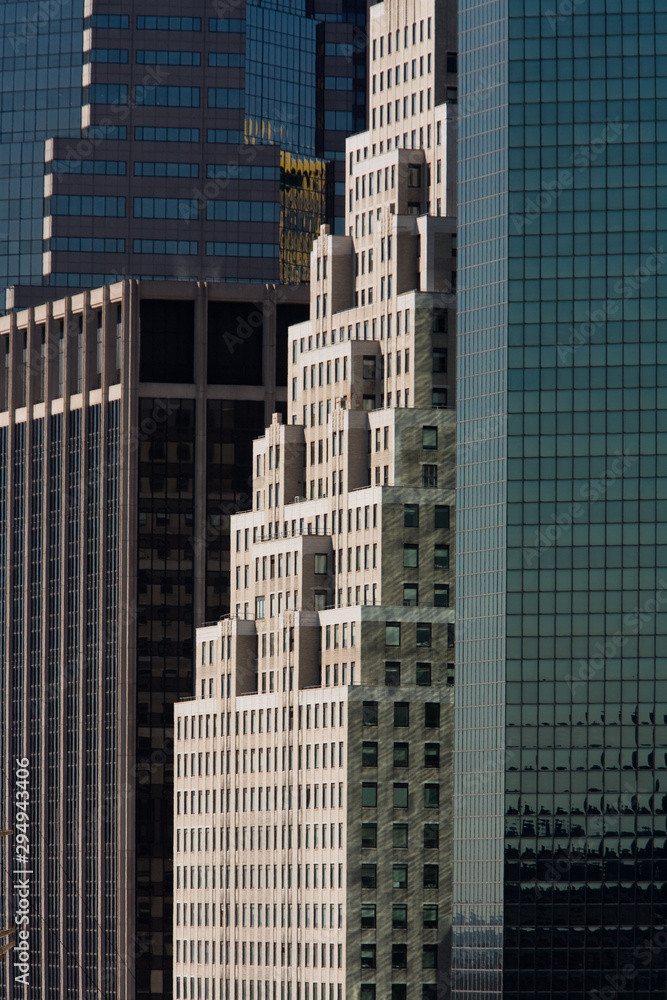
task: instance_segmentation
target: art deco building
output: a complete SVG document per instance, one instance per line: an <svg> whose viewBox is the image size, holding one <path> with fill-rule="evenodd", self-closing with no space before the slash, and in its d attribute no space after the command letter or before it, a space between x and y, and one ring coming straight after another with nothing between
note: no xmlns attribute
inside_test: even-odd
<svg viewBox="0 0 667 1000"><path fill-rule="evenodd" d="M253 448L252 510L231 517L232 614L196 631L196 697L175 707L174 928L174 996L212 1000L435 1000L448 983L451 912L453 689L453 356L454 312L451 292L456 259L453 174L452 108L446 104L447 50L455 51L455 12L433 0L385 2L371 8L371 130L347 140L346 236L334 236L324 227L311 254L310 320L289 328L288 418L276 414Z"/></svg>
<svg viewBox="0 0 667 1000"><path fill-rule="evenodd" d="M165 2L116 3L105 0L55 0L51 6L10 2L1 5L0 71L3 79L0 155L0 290L16 285L7 300L8 309L37 303L75 288L91 288L126 277L294 283L308 280L309 251L322 221L343 225L344 136L365 126L366 0L300 0L296 3L217 0L214 4Z"/></svg>
<svg viewBox="0 0 667 1000"><path fill-rule="evenodd" d="M163 998L171 994L173 702L192 692L194 626L229 609L229 515L250 505L252 442L276 410L286 414L287 326L307 313L307 289L255 286L239 285L128 281L16 313L0 321L0 618L2 773L13 776L17 756L30 759L30 996L37 998ZM1 913L14 913L12 841L4 839ZM21 997L11 953L2 968L0 996ZM13 779L2 783L2 828L15 827Z"/></svg>
<svg viewBox="0 0 667 1000"><path fill-rule="evenodd" d="M667 234L664 128L666 82L667 16L663 2L537 4L462 0L460 17L461 71L459 150L460 231L457 546L457 744L453 996L478 1000L663 1000L667 960L667 662L664 657L667 495L664 474L667 409L665 245Z"/></svg>

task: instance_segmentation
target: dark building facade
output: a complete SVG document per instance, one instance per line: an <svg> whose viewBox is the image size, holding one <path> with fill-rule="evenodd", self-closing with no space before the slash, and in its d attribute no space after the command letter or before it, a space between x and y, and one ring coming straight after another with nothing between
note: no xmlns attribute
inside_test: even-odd
<svg viewBox="0 0 667 1000"><path fill-rule="evenodd" d="M38 4L4 4L3 76L6 99L0 165L9 182L0 213L7 230L0 234L0 285L38 285L57 289L93 287L125 278L274 282L308 281L308 253L322 221L342 220L344 137L365 126L365 0L292 5L219 2L213 5L191 4L185 16L179 4L119 6L97 0L85 14L78 4L57 5L47 16ZM18 288L8 299L9 308L36 302L48 292Z"/></svg>
<svg viewBox="0 0 667 1000"><path fill-rule="evenodd" d="M194 628L204 620L214 620L229 607L229 516L250 506L252 441L274 411L286 413L286 327L308 316L308 289L259 286L236 285L125 282L12 314L0 321L0 396L0 545L3 553L0 604L2 739L4 782L2 797L3 828L15 825L16 758L30 760L30 997L167 997L171 995L172 929L173 703L192 694ZM6 839L1 913L17 914L14 844ZM23 997L13 950L1 970L0 997Z"/></svg>
<svg viewBox="0 0 667 1000"><path fill-rule="evenodd" d="M463 0L460 11L459 244L457 574L457 648L453 996L529 1000L656 1000L665 996L667 943L667 678L664 649L667 566L664 538L667 510L663 471L667 400L665 268L665 58L667 12L664 3L605 0L553 5L550 12L524 0L478 3Z"/></svg>

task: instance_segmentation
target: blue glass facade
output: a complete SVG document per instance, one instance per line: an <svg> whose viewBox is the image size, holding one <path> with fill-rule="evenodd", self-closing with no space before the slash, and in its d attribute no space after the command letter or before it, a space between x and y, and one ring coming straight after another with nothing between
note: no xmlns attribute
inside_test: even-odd
<svg viewBox="0 0 667 1000"><path fill-rule="evenodd" d="M459 333L458 634L455 882L453 996L564 1000L665 997L667 945L667 680L662 639L667 629L666 481L662 476L667 423L667 347L665 143L667 108L667 4L660 0L593 0L541 7L519 0L475 4L463 0L460 16L460 172Z"/></svg>
<svg viewBox="0 0 667 1000"><path fill-rule="evenodd" d="M56 0L46 3L32 1L0 3L0 90L3 94L0 119L0 289L14 283L42 283L42 229L44 182L44 141L54 135L79 136L81 121L81 85L83 14L83 0Z"/></svg>

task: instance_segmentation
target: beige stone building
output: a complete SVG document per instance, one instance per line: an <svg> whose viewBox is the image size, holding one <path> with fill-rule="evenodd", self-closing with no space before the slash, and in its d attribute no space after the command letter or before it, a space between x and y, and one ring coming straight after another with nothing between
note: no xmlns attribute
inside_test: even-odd
<svg viewBox="0 0 667 1000"><path fill-rule="evenodd" d="M311 254L311 319L290 328L287 422L276 414L253 450L252 510L231 518L231 616L197 630L195 699L175 706L176 788L174 830L174 996L182 1000L434 1000L447 992L451 922L451 862L453 686L454 304L456 253L453 116L456 78L455 7L432 0L385 2L371 8L371 130L347 140L346 236L332 236L324 227Z"/></svg>

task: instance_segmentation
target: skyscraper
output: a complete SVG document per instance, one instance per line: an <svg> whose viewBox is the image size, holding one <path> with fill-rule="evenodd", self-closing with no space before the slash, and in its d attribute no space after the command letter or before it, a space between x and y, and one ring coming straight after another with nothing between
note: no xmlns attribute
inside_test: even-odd
<svg viewBox="0 0 667 1000"><path fill-rule="evenodd" d="M4 100L0 165L8 182L0 210L0 288L17 284L7 306L37 304L45 294L42 285L57 289L93 287L125 277L296 283L306 281L309 249L322 221L341 223L344 135L364 127L366 0L292 5L218 2L173 9L146 4L121 11L100 0L83 10L83 4L55 1L50 5L11 3L3 4L2 68Z"/></svg>
<svg viewBox="0 0 667 1000"><path fill-rule="evenodd" d="M666 628L665 483L662 470L667 415L666 368L664 110L667 10L663 2L599 0L539 7L521 0L478 4L462 0L460 19L458 442L457 539L456 838L453 951L454 997L568 1000L663 997L665 992L667 675L661 640Z"/></svg>
<svg viewBox="0 0 667 1000"><path fill-rule="evenodd" d="M252 509L232 518L231 615L197 630L195 699L175 705L174 928L174 996L183 1000L209 996L209 1000L437 1000L448 983L451 897L451 764L454 637L450 561L454 417L452 404L453 278L456 262L453 107L446 103L447 87L456 87L454 10L433 0L387 0L371 8L370 129L346 142L346 236L321 231L311 258L310 319L289 329L288 417L276 415L253 447Z"/></svg>
<svg viewBox="0 0 667 1000"><path fill-rule="evenodd" d="M285 413L287 326L307 313L305 288L291 287L128 281L11 314L0 321L0 636L3 667L0 677L3 829L16 827L14 803L16 757L30 760L30 804L27 827L30 850L30 996L48 998L170 996L171 986L173 702L192 693L194 625L217 617L229 607L229 515L249 506L252 442L274 411ZM13 841L3 840L2 913L16 913ZM23 997L11 955L2 968L1 997Z"/></svg>

